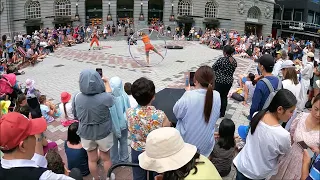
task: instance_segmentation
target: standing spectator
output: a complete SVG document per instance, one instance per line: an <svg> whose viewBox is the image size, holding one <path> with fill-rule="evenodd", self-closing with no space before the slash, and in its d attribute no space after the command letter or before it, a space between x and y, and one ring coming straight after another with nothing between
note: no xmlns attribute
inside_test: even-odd
<svg viewBox="0 0 320 180"><path fill-rule="evenodd" d="M265 179L276 172L279 157L289 152L291 145L290 135L289 132L282 128L279 121L288 121L292 115L297 101L294 96L289 90L282 89L277 92L268 108L258 112L250 122L250 131L246 139L246 145L235 158L233 162L237 170L237 180ZM246 130L246 129L239 129L239 131Z"/></svg>
<svg viewBox="0 0 320 180"><path fill-rule="evenodd" d="M310 51L307 55L307 62L308 63L304 64L300 62L300 66L302 66L302 69L300 70L301 76L301 84L302 88L301 93L302 97L301 98L302 101L299 108L303 110L308 99L308 95L307 95L310 84L310 80L313 76L313 71L314 65L313 60L314 62L314 54L311 52Z"/></svg>
<svg viewBox="0 0 320 180"><path fill-rule="evenodd" d="M128 95L124 92L122 81L119 77L112 77L110 80L110 86L112 90L112 94L114 95L114 104L110 109L109 107L112 120L113 128L113 145L111 149L111 154L112 164L116 164L120 162L128 162L129 157L128 148L128 135L127 122L125 116L126 110L130 107ZM120 146L117 145L119 144Z"/></svg>
<svg viewBox="0 0 320 180"><path fill-rule="evenodd" d="M127 94L129 98L130 106L132 108L134 108L138 106L138 104L134 97L132 96L131 87L132 86L131 83L127 82L126 84L125 82L124 89Z"/></svg>
<svg viewBox="0 0 320 180"><path fill-rule="evenodd" d="M0 150L5 154L1 157L0 178L2 180L24 179L28 180L41 179L72 180L74 179L62 174L57 174L47 169L47 159L43 156L42 137L39 135L44 132L47 127L45 119L41 118L35 119L28 119L21 114L16 112L12 112L5 115L0 119Z"/></svg>
<svg viewBox="0 0 320 180"><path fill-rule="evenodd" d="M232 56L232 55L235 51L235 49L228 45L224 47L223 51L224 57L221 58L216 61L212 67L216 74L215 85L215 90L219 92L221 101L220 117L224 117L227 106L227 96L232 86L233 82L233 75L237 66L237 62Z"/></svg>
<svg viewBox="0 0 320 180"><path fill-rule="evenodd" d="M155 98L155 87L152 81L145 78L140 78L133 83L131 89L133 96L137 101L139 105L135 108L129 108L126 114L128 123L129 135L131 142L131 155L132 163L139 163L138 156L145 150L145 146L147 137L150 132L161 127L170 126L170 123L167 117L163 111L157 109L153 106L150 105ZM147 172L139 167L135 167L133 170L133 180L145 180Z"/></svg>
<svg viewBox="0 0 320 180"><path fill-rule="evenodd" d="M257 82L255 90L253 96L250 111L249 119L251 119L254 113L262 110L263 107L268 97L271 92L269 90L265 82L261 80ZM267 79L272 85L275 91L277 89L278 85L278 83L282 83L278 77L273 76L271 72L273 71L274 65L274 59L271 55L267 54L266 54L262 56L256 61L259 63L258 66L259 71L261 72L263 77Z"/></svg>
<svg viewBox="0 0 320 180"><path fill-rule="evenodd" d="M184 94L176 103L173 108L173 112L178 120L176 128L180 131L181 135L186 143L189 143L196 146L198 150L199 154L201 154L208 157L212 151L215 143L214 137L215 125L219 117L219 113L221 104L220 97L218 92L213 90L214 88L214 74L212 70L209 66L201 66L195 73L194 79L195 89L190 91L190 88L187 88L187 90Z"/></svg>
<svg viewBox="0 0 320 180"><path fill-rule="evenodd" d="M102 79L98 72L91 70L84 70L80 73L79 84L80 88L80 92L74 97L73 102L73 113L75 117L79 120L79 127L77 133L80 137L82 146L86 150L88 154L89 164L89 168L92 175L96 180L99 179L98 171L97 167L97 163L99 159L98 154L98 148L105 172L108 171L112 163L110 159L110 155L109 151L113 145L112 122L110 113L109 108L114 104L113 97L111 94L112 91L110 87L109 82L106 78Z"/></svg>
<svg viewBox="0 0 320 180"><path fill-rule="evenodd" d="M313 164L311 164L311 158L309 155L307 150L304 150L303 157L303 162L301 176L301 180L318 180L320 176L320 147L314 147L313 150L317 156L316 157ZM311 169L310 166L310 165L311 165Z"/></svg>
<svg viewBox="0 0 320 180"><path fill-rule="evenodd" d="M14 47L14 43L9 43L12 41L9 39L7 39L7 42L5 44L8 55L8 60L11 64L12 60L14 51L13 45Z"/></svg>
<svg viewBox="0 0 320 180"><path fill-rule="evenodd" d="M281 51L277 51L276 54L275 62L276 62L273 69L272 74L274 76L281 78L282 76L281 70L281 66L284 60L282 58L282 53ZM285 51L284 52L285 54Z"/></svg>

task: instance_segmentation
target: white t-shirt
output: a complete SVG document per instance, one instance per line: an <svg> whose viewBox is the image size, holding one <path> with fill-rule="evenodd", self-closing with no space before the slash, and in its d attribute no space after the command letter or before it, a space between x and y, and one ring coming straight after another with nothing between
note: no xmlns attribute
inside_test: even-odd
<svg viewBox="0 0 320 180"><path fill-rule="evenodd" d="M135 99L132 95L128 95L130 104L130 107L133 108L137 107L138 105L137 101Z"/></svg>
<svg viewBox="0 0 320 180"><path fill-rule="evenodd" d="M72 112L72 104L73 103L69 102L67 103L66 104L66 112L69 120L74 120L74 116ZM63 103L60 103L59 105L59 109L62 114L61 115L62 118L65 118L64 107L63 108Z"/></svg>
<svg viewBox="0 0 320 180"><path fill-rule="evenodd" d="M288 79L286 79L282 81L283 89L287 89L291 91L295 96L297 99L298 100L300 93L301 89L301 85L300 83L296 85L294 84L292 80Z"/></svg>
<svg viewBox="0 0 320 180"><path fill-rule="evenodd" d="M281 64L282 66L283 61L284 60L280 59L275 63L272 73L272 74L277 77L282 77L281 68Z"/></svg>
<svg viewBox="0 0 320 180"><path fill-rule="evenodd" d="M261 121L260 121L257 126L253 136L250 131L246 140L246 144L240 152L235 158L233 162L236 167L242 174L248 178L253 179L264 179L270 176L275 174L277 172L278 160L279 157L290 151L291 145L290 133L279 125L277 126L270 126Z"/></svg>

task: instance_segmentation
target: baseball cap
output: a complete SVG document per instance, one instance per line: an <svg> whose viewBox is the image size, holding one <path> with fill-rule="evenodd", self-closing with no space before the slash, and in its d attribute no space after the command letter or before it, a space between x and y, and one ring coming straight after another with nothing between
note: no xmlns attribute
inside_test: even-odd
<svg viewBox="0 0 320 180"><path fill-rule="evenodd" d="M295 64L290 60L285 60L281 65L281 69L290 68L295 68Z"/></svg>
<svg viewBox="0 0 320 180"><path fill-rule="evenodd" d="M258 59L255 61L257 62L263 66L263 67L268 68L273 68L275 63L273 56L269 54L265 54Z"/></svg>
<svg viewBox="0 0 320 180"><path fill-rule="evenodd" d="M314 57L314 53L310 52L308 52L307 55L309 57Z"/></svg>
<svg viewBox="0 0 320 180"><path fill-rule="evenodd" d="M11 112L2 116L0 120L0 150L9 150L14 148L18 146L20 142L27 138L29 136L39 134L45 131L47 127L47 124L44 118L30 119L19 113L15 112Z"/></svg>

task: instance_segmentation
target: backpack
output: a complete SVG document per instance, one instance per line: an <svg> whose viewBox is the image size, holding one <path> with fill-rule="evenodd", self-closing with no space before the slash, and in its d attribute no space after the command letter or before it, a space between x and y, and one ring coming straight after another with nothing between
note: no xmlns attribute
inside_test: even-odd
<svg viewBox="0 0 320 180"><path fill-rule="evenodd" d="M265 109L268 108L268 107L270 104L273 98L277 92L281 89L282 89L282 82L280 78L278 76L278 85L277 89L274 89L270 81L266 78L261 79L267 86L269 90L270 93L267 99L264 104L263 108L261 109Z"/></svg>

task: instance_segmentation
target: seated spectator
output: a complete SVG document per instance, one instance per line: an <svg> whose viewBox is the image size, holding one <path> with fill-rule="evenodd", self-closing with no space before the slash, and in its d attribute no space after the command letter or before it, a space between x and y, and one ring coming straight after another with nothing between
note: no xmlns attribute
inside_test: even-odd
<svg viewBox="0 0 320 180"><path fill-rule="evenodd" d="M230 173L233 159L235 154L235 138L234 140L235 125L231 119L223 119L220 124L219 129L219 135L216 143L213 150L210 155L209 160L214 164L218 171L222 178L226 176Z"/></svg>
<svg viewBox="0 0 320 180"><path fill-rule="evenodd" d="M204 179L213 179L217 180L222 179L214 165L210 161L209 159L202 155L198 154L196 146L189 144L184 142L178 130L174 128L168 127L163 127L165 128L160 128L153 131L148 135L146 142L146 147L149 147L139 157L139 164L143 169L151 171L155 171L161 174L156 177L157 180L165 180Z"/></svg>
<svg viewBox="0 0 320 180"><path fill-rule="evenodd" d="M41 94L40 91L35 88L35 81L31 79L27 79L25 83L26 85L25 91L24 93L27 97L31 97L29 96L33 95L39 99Z"/></svg>
<svg viewBox="0 0 320 180"><path fill-rule="evenodd" d="M62 119L60 120L63 126L68 126L76 121L73 114L72 103L71 101L70 103L71 96L72 95L67 92L62 92L61 95L61 103L59 105L59 110L61 113L61 115Z"/></svg>
<svg viewBox="0 0 320 180"><path fill-rule="evenodd" d="M66 140L64 146L68 164L68 168L71 169L76 168L80 169L82 176L86 176L90 174L88 163L88 156L86 151L82 146L80 138L76 133L78 129L79 123L75 122L69 126L68 129L67 142Z"/></svg>
<svg viewBox="0 0 320 180"><path fill-rule="evenodd" d="M133 96L137 101L139 105L135 108L129 108L126 113L128 123L129 137L131 140L131 155L132 163L139 163L138 157L145 149L145 145L148 134L152 131L161 127L166 127L171 125L167 117L163 111L157 109L153 106L150 105L155 98L155 87L153 81L149 80L145 78L140 78L133 83L131 89ZM139 167L135 167L133 170L133 180L145 180L147 172Z"/></svg>
<svg viewBox="0 0 320 180"><path fill-rule="evenodd" d="M131 86L131 83L127 82L126 84L125 82L124 89L128 96L129 97L130 107L133 108L137 107L138 105L137 101L136 101L132 95L131 88L132 84Z"/></svg>
<svg viewBox="0 0 320 180"><path fill-rule="evenodd" d="M9 112L9 108L11 103L11 101L7 100L0 100L0 117L2 117L2 115L7 114Z"/></svg>
<svg viewBox="0 0 320 180"><path fill-rule="evenodd" d="M27 99L25 94L19 94L17 98L15 103L14 112L18 112L20 111L20 107L22 107L26 105L27 105ZM30 117L28 116L27 116L25 117Z"/></svg>
<svg viewBox="0 0 320 180"><path fill-rule="evenodd" d="M81 180L83 179L81 173L79 169L72 169L71 171L67 168L66 168L62 159L58 152L55 150L49 150L49 151L46 156L47 162L48 160L48 164L47 168L53 172L57 174L64 174L73 178L76 180Z"/></svg>
<svg viewBox="0 0 320 180"><path fill-rule="evenodd" d="M173 112L178 120L176 128L177 128L186 142L195 145L197 148L199 153L207 157L209 156L213 149L215 142L214 137L215 125L218 119L219 119L221 102L219 92L214 90L214 81L215 77L212 69L208 66L201 66L195 73L194 79L195 89L190 91L190 87L185 88L187 90L183 95L176 103L173 108Z"/></svg>
<svg viewBox="0 0 320 180"><path fill-rule="evenodd" d="M46 96L45 95L41 95L39 99L41 112L43 117L46 119L47 123L50 123L54 121L54 114L58 111L55 108L55 106L46 100Z"/></svg>
<svg viewBox="0 0 320 180"><path fill-rule="evenodd" d="M21 114L16 112L12 112L5 115L0 119L0 150L5 154L1 157L0 178L2 180L25 179L47 179L66 180L70 180L74 179L62 174L57 174L47 169L47 161L43 155L42 142L41 136L38 135L42 133L46 130L47 126L45 119L41 118L37 119L28 119Z"/></svg>
<svg viewBox="0 0 320 180"><path fill-rule="evenodd" d="M38 54L34 52L35 46L36 45L32 44L30 49L27 50L26 54L26 58L29 62L30 63L33 65L37 62L38 58Z"/></svg>
<svg viewBox="0 0 320 180"><path fill-rule="evenodd" d="M126 117L123 115L125 114L127 109L130 108L128 95L124 92L124 88L122 82L122 80L118 77L112 77L110 80L110 86L112 90L112 94L114 95L114 104L113 106L109 108L111 116L113 127L113 146L111 149L111 159L113 164L116 164L120 162L128 162L129 158L128 145L128 128Z"/></svg>

